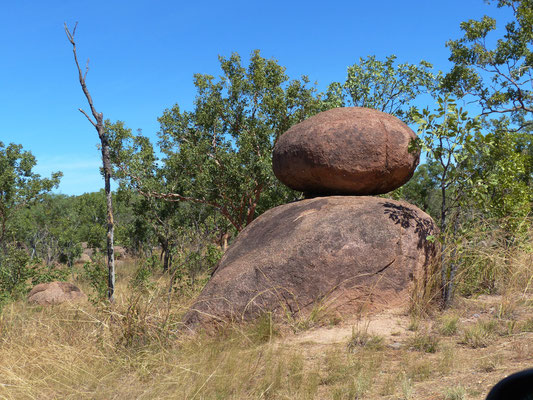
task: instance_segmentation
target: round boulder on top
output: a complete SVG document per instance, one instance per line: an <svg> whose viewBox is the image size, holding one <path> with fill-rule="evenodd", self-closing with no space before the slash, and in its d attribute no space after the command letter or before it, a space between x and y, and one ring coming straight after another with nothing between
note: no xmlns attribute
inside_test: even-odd
<svg viewBox="0 0 533 400"><path fill-rule="evenodd" d="M368 108L354 107L332 109L322 112L292 127L278 139L273 152L273 170L278 179L290 188L310 194L327 195L373 195L387 193L401 186L411 178L419 160L419 152L409 152L409 145L416 135L407 125L392 115Z"/></svg>
<svg viewBox="0 0 533 400"><path fill-rule="evenodd" d="M429 288L425 284L433 274L437 259L437 246L427 237L436 234L437 229L431 217L416 207L404 202L367 196L328 196L304 200L275 207L261 215L242 231L221 259L212 277L184 319L185 325L189 327L220 321L251 319L266 312L307 313L318 303L346 315L355 315L366 306L375 311L392 305L398 306Z"/></svg>

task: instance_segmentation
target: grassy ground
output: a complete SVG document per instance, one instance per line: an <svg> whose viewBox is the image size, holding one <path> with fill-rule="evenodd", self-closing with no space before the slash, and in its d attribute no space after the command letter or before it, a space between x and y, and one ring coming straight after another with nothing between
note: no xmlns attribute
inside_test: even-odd
<svg viewBox="0 0 533 400"><path fill-rule="evenodd" d="M7 306L0 316L0 399L7 399L347 399L483 399L491 386L507 374L533 365L533 295L528 281L508 286L500 295L457 298L454 306L445 313L435 310L422 318L409 315L407 306L379 314L343 319L322 310L305 319L277 324L267 315L248 325L230 326L215 334L198 333L194 335L180 333L179 320L196 292L188 289L169 297L165 277L153 281L141 295L129 285L135 269L135 265L126 263L120 267L116 304L109 306L86 303L47 307L33 306L21 301ZM522 276L533 276L526 257L520 260Z"/></svg>

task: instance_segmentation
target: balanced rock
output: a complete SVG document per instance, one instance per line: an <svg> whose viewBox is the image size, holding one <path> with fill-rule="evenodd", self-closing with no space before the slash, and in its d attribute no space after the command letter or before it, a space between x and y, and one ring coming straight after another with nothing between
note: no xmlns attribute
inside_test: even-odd
<svg viewBox="0 0 533 400"><path fill-rule="evenodd" d="M318 114L292 127L278 139L273 152L273 170L278 179L283 183L293 189L314 194L372 195L386 193L400 187L410 179L419 161L419 152L409 152L410 142L417 137L415 133L404 123L394 116L373 109L356 107L332 109Z"/></svg>
<svg viewBox="0 0 533 400"><path fill-rule="evenodd" d="M30 292L28 296L28 302L44 305L53 305L63 303L69 301L82 301L87 299L87 296L76 286L70 283L66 282L55 281L55 282L37 284Z"/></svg>
<svg viewBox="0 0 533 400"><path fill-rule="evenodd" d="M321 301L346 314L356 314L364 305L375 309L407 301L417 283L423 283L432 272L437 248L427 237L435 234L437 229L432 219L421 210L407 203L382 198L349 196L331 196L314 198L279 206L264 213L243 230L221 259L212 277L184 319L185 324L190 327L208 322L249 319L266 312L284 311L292 313L305 312Z"/></svg>

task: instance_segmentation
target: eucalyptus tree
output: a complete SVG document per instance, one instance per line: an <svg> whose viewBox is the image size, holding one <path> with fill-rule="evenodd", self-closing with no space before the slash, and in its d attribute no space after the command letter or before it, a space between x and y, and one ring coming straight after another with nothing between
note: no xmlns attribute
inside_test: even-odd
<svg viewBox="0 0 533 400"><path fill-rule="evenodd" d="M474 137L469 156L467 160L470 165L471 173L467 181L471 187L470 197L475 206L489 218L496 219L503 230L507 245L520 242L527 230L527 217L531 212L532 191L530 185L531 173L528 169L531 155L520 146L531 142L531 137L526 138L524 133L514 131L509 129L510 121L506 116L497 120L485 121L485 130Z"/></svg>
<svg viewBox="0 0 533 400"><path fill-rule="evenodd" d="M48 267L54 262L62 262L71 266L82 252L80 236L81 221L74 206L74 198L63 195L46 194L39 201L24 209L17 212L16 219L13 225L17 229L16 238L25 244L32 259L42 259Z"/></svg>
<svg viewBox="0 0 533 400"><path fill-rule="evenodd" d="M53 173L50 178L43 178L32 170L36 164L36 158L28 151L24 151L21 145L11 143L7 146L0 142L0 303L14 293L23 291L32 273L28 267L29 257L24 250L19 248L24 245L19 241L20 237L17 233L21 227L16 224L17 213L37 202L54 187L58 185L61 176L60 172Z"/></svg>
<svg viewBox="0 0 533 400"><path fill-rule="evenodd" d="M8 237L10 228L9 224L17 211L34 203L43 197L43 195L58 185L62 174L61 172L53 173L50 178L41 178L41 176L33 171L37 161L30 151L24 151L21 145L11 143L7 146L0 142L0 248L5 248L9 240L14 238Z"/></svg>
<svg viewBox="0 0 533 400"><path fill-rule="evenodd" d="M460 23L465 36L459 39L449 41L447 45L451 52L450 59L455 65L443 80L443 88L467 99L471 99L479 104L484 120L485 133L477 137L478 151L471 156L484 167L478 168L477 186L485 191L484 209L494 216L519 219L531 209L526 200L528 196L530 205L533 200L533 21L533 0L499 0L487 2L494 3L511 16L508 21L497 20L489 16L484 16L477 20L470 20ZM498 25L504 25L502 34L498 35ZM508 225L511 232L517 227Z"/></svg>
<svg viewBox="0 0 533 400"><path fill-rule="evenodd" d="M300 79L290 80L285 70L276 60L263 58L258 50L251 55L249 66L243 66L239 55L235 53L228 58L219 57L222 74L218 79L211 75L197 74L193 77L197 92L193 111L182 111L178 104L166 110L160 118L159 149L162 156L158 161L152 146L146 138L140 135L134 136L122 125L111 124L109 129L112 133L119 176L129 185L145 196L174 201L202 204L211 208L224 218L232 229L240 231L258 215L272 207L297 198L299 195L279 183L273 174L271 167L271 153L277 138L291 126L320 111L322 104L316 90L305 76Z"/></svg>
<svg viewBox="0 0 533 400"><path fill-rule="evenodd" d="M412 143L413 147L420 147L425 150L429 161L437 165L437 186L440 191L440 205L439 226L442 234L449 234L453 241L458 225L457 212L451 227L449 223L451 211L459 207L463 198L471 188L466 186L471 180L468 176L473 173L465 166L469 165L469 156L474 137L479 134L481 127L478 118L470 118L467 111L458 106L454 100L448 97L437 97L437 109L432 112L428 107L420 112L417 110L413 111L413 117L418 126L419 137ZM457 263L446 264L443 258L441 268L442 296L445 306L449 306L453 296L455 278L457 270ZM444 240L442 252L444 258L449 240Z"/></svg>
<svg viewBox="0 0 533 400"><path fill-rule="evenodd" d="M505 24L503 36L496 37L497 21L493 17L485 16L478 20L470 20L460 23L465 36L459 39L449 41L447 45L451 52L450 60L455 64L453 68L445 77L444 85L458 96L472 96L480 103L483 115L496 114L503 114L526 117L519 126L530 125L533 112L533 11L533 0L497 0L497 7L509 10L513 17Z"/></svg>
<svg viewBox="0 0 533 400"><path fill-rule="evenodd" d="M390 55L384 61L378 60L374 55L366 58L360 58L358 62L347 68L347 77L344 83L334 82L328 86L325 102L325 108L344 107L349 106L366 107L379 110L394 115L408 123L411 119L409 110L414 106L413 102L422 94L435 92L439 86L441 74L432 72L432 65L428 62L422 60L419 65L406 63L398 64L396 55Z"/></svg>

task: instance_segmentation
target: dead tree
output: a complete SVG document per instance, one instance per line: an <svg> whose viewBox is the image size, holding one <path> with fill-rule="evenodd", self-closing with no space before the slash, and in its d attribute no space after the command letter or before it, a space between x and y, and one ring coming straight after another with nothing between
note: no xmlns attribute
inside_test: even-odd
<svg viewBox="0 0 533 400"><path fill-rule="evenodd" d="M96 129L101 143L101 150L105 185L105 189L107 208L107 254L108 276L108 300L114 302L115 274L114 251L114 224L112 199L110 183L112 171L109 140L104 123L103 114L97 112L94 106L92 98L86 85L86 77L88 70L88 61L85 69L85 73L83 73L78 61L76 48L76 44L74 39L77 23L76 23L71 33L67 25L65 22L64 27L68 39L72 45L75 63L78 71L80 85L87 100L94 120L82 109L79 109Z"/></svg>

